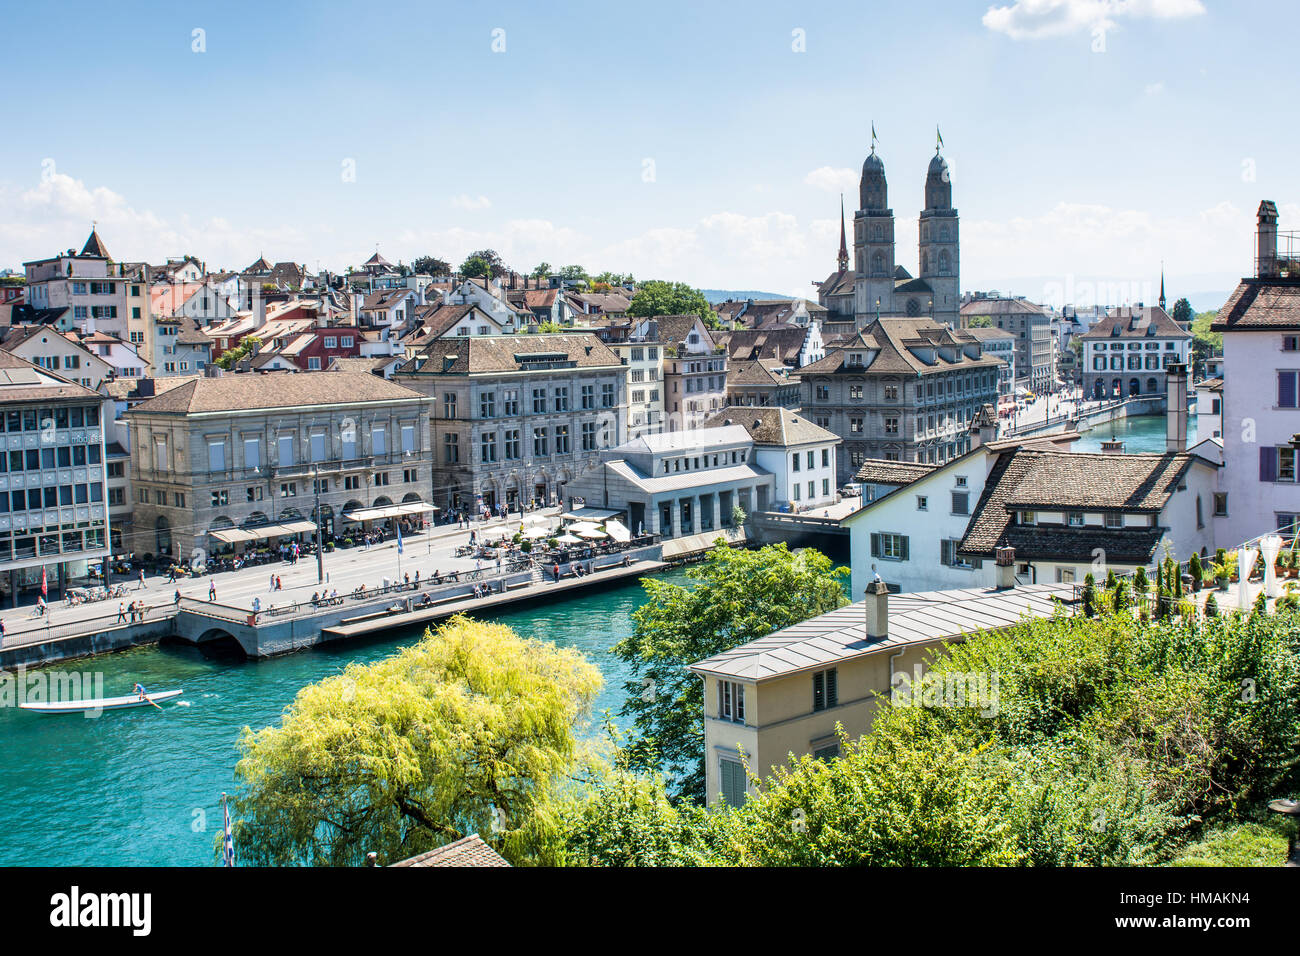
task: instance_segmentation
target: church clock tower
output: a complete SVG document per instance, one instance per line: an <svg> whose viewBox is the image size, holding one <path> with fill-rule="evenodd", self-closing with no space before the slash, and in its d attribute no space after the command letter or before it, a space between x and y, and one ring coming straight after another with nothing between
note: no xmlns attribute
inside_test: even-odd
<svg viewBox="0 0 1300 956"><path fill-rule="evenodd" d="M937 150L930 162L925 185L925 207L919 216L919 254L920 276L932 290L930 309L935 320L954 328L958 327L960 314L959 223L957 210L952 206L952 190L949 166Z"/></svg>
<svg viewBox="0 0 1300 956"><path fill-rule="evenodd" d="M894 287L895 255L894 219L892 210L888 208L887 187L884 165L876 153L873 141L872 151L864 162L860 185L860 208L855 214L855 261L855 319L859 329L875 320L877 313L886 314L894 311L893 293Z"/></svg>

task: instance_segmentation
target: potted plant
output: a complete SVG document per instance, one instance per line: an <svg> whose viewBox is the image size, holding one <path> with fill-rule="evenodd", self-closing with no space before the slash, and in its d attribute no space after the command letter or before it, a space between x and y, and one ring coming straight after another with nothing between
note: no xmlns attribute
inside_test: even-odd
<svg viewBox="0 0 1300 956"><path fill-rule="evenodd" d="M549 549L556 549L559 543L557 538L553 537L549 537L547 541L547 545Z"/></svg>
<svg viewBox="0 0 1300 956"><path fill-rule="evenodd" d="M520 545L520 549L523 553L527 554L531 553L533 546L532 540L524 539Z"/></svg>
<svg viewBox="0 0 1300 956"><path fill-rule="evenodd" d="M1225 559L1230 581L1236 583L1239 579L1239 572L1238 551L1234 551L1228 552Z"/></svg>
<svg viewBox="0 0 1300 956"><path fill-rule="evenodd" d="M1191 576L1191 584L1192 590L1195 594L1200 591L1203 583L1203 579L1204 571L1198 554L1193 553L1189 561L1189 569Z"/></svg>

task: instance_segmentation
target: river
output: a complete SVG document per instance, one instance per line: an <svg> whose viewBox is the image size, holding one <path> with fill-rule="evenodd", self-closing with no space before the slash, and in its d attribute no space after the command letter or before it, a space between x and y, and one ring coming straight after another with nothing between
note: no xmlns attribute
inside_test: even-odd
<svg viewBox="0 0 1300 956"><path fill-rule="evenodd" d="M96 720L76 715L38 716L7 707L0 710L0 865L85 866L214 865L213 837L221 828L220 793L234 790L235 743L244 725L257 729L275 723L302 686L340 672L349 662L372 662L417 639L423 629L411 629L364 643L329 646L256 663L213 659L188 646L147 647L70 663L63 668L102 673L104 696L125 695L137 679L150 689L184 688L182 704L106 713ZM632 629L631 613L644 602L644 590L636 582L600 589L551 603L536 603L490 616L523 634L581 650L602 672L606 682L593 714L620 709L628 669L608 650ZM684 571L663 574L660 579L685 582Z"/></svg>
<svg viewBox="0 0 1300 956"><path fill-rule="evenodd" d="M1125 453L1161 453L1165 452L1166 420L1165 415L1145 415L1125 418L1099 425L1086 432L1074 446L1073 450L1079 452L1101 452L1101 442L1113 437L1125 442ZM1188 417L1188 446L1194 445L1197 440L1197 417L1193 414Z"/></svg>

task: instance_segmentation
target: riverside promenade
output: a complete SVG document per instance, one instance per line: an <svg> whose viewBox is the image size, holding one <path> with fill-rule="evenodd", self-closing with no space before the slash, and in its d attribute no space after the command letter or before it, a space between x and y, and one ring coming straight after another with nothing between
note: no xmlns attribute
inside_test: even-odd
<svg viewBox="0 0 1300 956"><path fill-rule="evenodd" d="M553 564L510 570L510 558L500 562L456 556L456 549L468 543L471 531L448 525L405 537L400 556L395 538L373 546L337 550L324 554L325 582L320 584L315 556L208 575L181 578L173 584L165 574L121 581L128 590L123 598L73 606L52 601L47 616L37 618L32 607L9 609L0 615L6 634L0 644L0 668L39 665L171 639L200 644L224 639L238 644L249 658L266 657L322 643L550 595L662 570L662 546L657 543L560 565L560 580L554 580ZM478 540L508 537L520 528L519 517L472 523ZM543 515L551 531L559 532L558 508L531 513ZM127 608L133 601L144 608L143 617L132 621ZM330 601L320 601L320 595L336 593ZM280 589L273 589L272 576L279 577Z"/></svg>

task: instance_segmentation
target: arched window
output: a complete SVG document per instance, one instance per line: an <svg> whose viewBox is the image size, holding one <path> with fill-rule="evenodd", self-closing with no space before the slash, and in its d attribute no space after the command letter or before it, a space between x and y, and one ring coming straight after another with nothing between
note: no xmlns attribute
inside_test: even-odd
<svg viewBox="0 0 1300 956"><path fill-rule="evenodd" d="M872 259L872 275L884 275L885 271L885 264L882 252L876 252Z"/></svg>
<svg viewBox="0 0 1300 956"><path fill-rule="evenodd" d="M949 225L945 224L941 226L940 235L941 241L947 242L951 240Z"/></svg>
<svg viewBox="0 0 1300 956"><path fill-rule="evenodd" d="M1146 384L1146 388L1149 393L1154 393L1158 390L1157 380L1153 377L1148 377Z"/></svg>
<svg viewBox="0 0 1300 956"><path fill-rule="evenodd" d="M941 250L939 256L939 274L946 275L950 273L950 258L947 250Z"/></svg>

